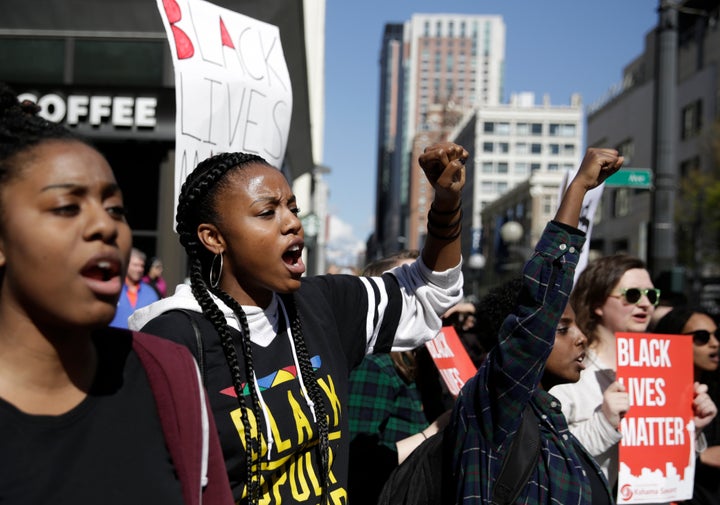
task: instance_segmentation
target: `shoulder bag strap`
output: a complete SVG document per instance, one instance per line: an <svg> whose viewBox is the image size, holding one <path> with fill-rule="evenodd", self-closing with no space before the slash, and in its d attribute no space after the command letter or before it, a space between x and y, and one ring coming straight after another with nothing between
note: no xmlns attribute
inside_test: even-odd
<svg viewBox="0 0 720 505"><path fill-rule="evenodd" d="M504 457L500 472L493 488L492 505L505 505L514 503L521 492L527 484L533 469L537 467L540 450L540 437L538 420L529 402L523 413L522 421L517 433Z"/></svg>

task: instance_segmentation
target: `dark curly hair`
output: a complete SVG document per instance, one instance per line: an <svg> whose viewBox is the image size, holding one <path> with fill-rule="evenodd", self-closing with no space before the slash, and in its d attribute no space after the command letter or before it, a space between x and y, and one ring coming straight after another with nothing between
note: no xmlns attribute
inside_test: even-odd
<svg viewBox="0 0 720 505"><path fill-rule="evenodd" d="M0 185L15 176L20 167L17 156L29 149L46 141L55 140L75 140L84 143L88 143L62 125L47 120L38 115L40 108L35 103L28 101L19 102L16 94L7 84L0 82Z"/></svg>
<svg viewBox="0 0 720 505"><path fill-rule="evenodd" d="M201 306L204 316L210 321L218 332L225 357L231 372L234 389L239 403L245 438L248 496L248 503L255 504L259 502L261 493L260 464L260 439L254 436L246 409L246 401L242 384L247 383L255 419L258 425L262 417L259 399L255 387L253 359L250 342L250 332L246 316L240 304L227 293L218 288L210 288L205 279L209 279L213 255L200 241L197 234L198 225L205 223L217 223L220 219L216 202L218 194L229 185L229 174L255 164L270 166L263 158L252 154L240 153L220 153L201 162L187 178L182 187L177 208L177 230L180 242L188 255L192 293ZM291 322L291 330L302 376L307 381L306 385L311 400L314 404L320 441L318 447L321 464L322 503L326 503L329 480L329 432L323 395L310 359L293 295L281 295ZM224 315L210 295L210 291L232 309L240 322L242 337L240 344L245 371L243 376L235 346ZM254 433L263 433L261 426Z"/></svg>

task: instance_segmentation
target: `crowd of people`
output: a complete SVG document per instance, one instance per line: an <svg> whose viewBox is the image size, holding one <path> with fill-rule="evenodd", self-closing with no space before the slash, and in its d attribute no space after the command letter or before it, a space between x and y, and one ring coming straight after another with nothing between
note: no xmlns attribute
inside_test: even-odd
<svg viewBox="0 0 720 505"><path fill-rule="evenodd" d="M632 408L628 393L615 376L615 333L647 331L661 296L642 260L622 253L592 261L572 285L585 236L577 227L584 196L622 166L624 160L615 149L590 148L520 276L491 290L477 305L463 302L461 263L462 199L468 150L448 141L427 146L417 160L433 190L423 250L395 255L367 266L366 271L307 276L302 258L304 236L297 200L284 174L253 153L220 153L200 162L183 183L176 212L178 238L189 259L189 280L169 296L160 261L133 247L120 187L102 153L61 125L40 118L36 104L18 101L12 89L0 84L0 415L1 503L274 504L376 503L385 483L422 453L442 458L439 494L427 503L615 503L621 418ZM693 503L720 503L720 427L717 420L719 339L715 318L694 307L674 306L653 324L652 332L692 336L694 353L693 402L697 466ZM450 320L455 323L478 371L454 398L444 387L424 347ZM537 449L508 486L505 467L519 440ZM440 441L440 454L420 451Z"/></svg>

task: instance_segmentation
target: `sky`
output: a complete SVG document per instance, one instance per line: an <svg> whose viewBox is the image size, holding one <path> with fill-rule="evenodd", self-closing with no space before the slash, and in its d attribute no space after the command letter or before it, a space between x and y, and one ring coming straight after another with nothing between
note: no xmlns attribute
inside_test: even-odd
<svg viewBox="0 0 720 505"><path fill-rule="evenodd" d="M331 168L331 173L324 176L330 188L329 211L331 215L328 262L349 265L374 229L374 224L380 49L385 24L406 22L414 13L436 13L502 15L506 28L506 37L504 102L513 93L534 91L537 103L548 93L553 105L569 105L572 93L580 93L585 107L604 97L611 87L621 81L623 68L643 52L646 34L657 24L659 0L366 0L355 2L344 0L326 0L325 121L323 164Z"/></svg>

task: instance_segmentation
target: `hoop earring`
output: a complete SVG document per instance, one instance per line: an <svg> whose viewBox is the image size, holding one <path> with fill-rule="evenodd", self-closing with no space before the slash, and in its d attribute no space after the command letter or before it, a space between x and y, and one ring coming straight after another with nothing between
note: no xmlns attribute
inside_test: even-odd
<svg viewBox="0 0 720 505"><path fill-rule="evenodd" d="M211 288L217 288L222 274L223 266L223 258L222 254L216 254L213 258L210 268L209 275L209 280ZM214 275L214 271L216 266L216 261L219 257L220 261L219 262L219 268L217 274L218 275Z"/></svg>

